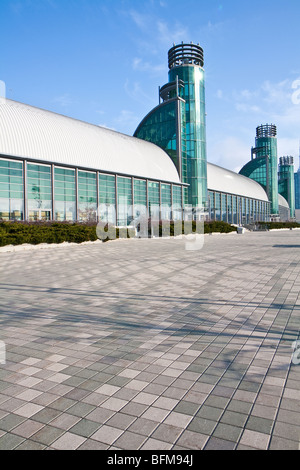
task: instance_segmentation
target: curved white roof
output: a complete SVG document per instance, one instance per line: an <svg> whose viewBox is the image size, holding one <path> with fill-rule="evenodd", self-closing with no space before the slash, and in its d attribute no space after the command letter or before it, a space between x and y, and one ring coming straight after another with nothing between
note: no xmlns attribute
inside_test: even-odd
<svg viewBox="0 0 300 470"><path fill-rule="evenodd" d="M267 195L265 191L261 185L253 180L244 176L210 163L207 163L207 186L209 190L218 191L251 198L260 200L264 201L268 201Z"/></svg>
<svg viewBox="0 0 300 470"><path fill-rule="evenodd" d="M179 176L176 168L169 156L159 147L151 143L104 128L77 120L61 115L3 98L0 102L0 154L69 165L146 178L176 183L180 183Z"/></svg>
<svg viewBox="0 0 300 470"><path fill-rule="evenodd" d="M278 194L278 202L279 206L282 206L289 209L289 205L287 200L280 194Z"/></svg>

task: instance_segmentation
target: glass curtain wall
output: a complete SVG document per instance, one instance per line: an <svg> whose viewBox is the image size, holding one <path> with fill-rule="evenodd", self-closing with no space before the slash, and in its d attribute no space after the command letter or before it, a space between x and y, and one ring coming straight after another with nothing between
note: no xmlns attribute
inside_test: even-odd
<svg viewBox="0 0 300 470"><path fill-rule="evenodd" d="M118 197L117 206L117 226L126 226L130 225L131 221L133 220L132 207L132 179L124 177L117 177L117 193Z"/></svg>
<svg viewBox="0 0 300 470"><path fill-rule="evenodd" d="M132 219L140 216L151 217L157 221L160 217L168 221L172 217L176 220L182 220L184 199L187 198L187 189L179 185L130 177L122 177L98 172L79 170L40 163L21 162L0 158L0 220L23 220L26 213L26 220L34 221L43 220L97 222L97 208L98 210L98 220L107 223L127 226L131 223ZM23 174L23 164L26 164L26 172ZM23 193L26 179L26 195ZM97 193L100 198L97 202Z"/></svg>
<svg viewBox="0 0 300 470"><path fill-rule="evenodd" d="M220 221L221 219L221 197L220 193L215 193L215 220Z"/></svg>
<svg viewBox="0 0 300 470"><path fill-rule="evenodd" d="M59 168L55 167L54 172L54 210L55 220L60 221L72 221L76 220L76 188L75 169Z"/></svg>
<svg viewBox="0 0 300 470"><path fill-rule="evenodd" d="M231 195L227 195L227 212L228 218L227 222L231 224L232 223L233 223L232 206L232 197Z"/></svg>
<svg viewBox="0 0 300 470"><path fill-rule="evenodd" d="M180 186L177 186L173 185L172 194L172 199L173 197L172 204L172 212L173 220L182 220L182 190Z"/></svg>
<svg viewBox="0 0 300 470"><path fill-rule="evenodd" d="M221 196L222 212L222 221L226 222L228 221L227 208L227 196L226 194L222 194Z"/></svg>
<svg viewBox="0 0 300 470"><path fill-rule="evenodd" d="M0 219L7 220L22 220L24 217L24 205L23 182L23 163L4 159L0 159Z"/></svg>
<svg viewBox="0 0 300 470"><path fill-rule="evenodd" d="M197 67L182 65L173 68L169 70L169 82L175 81L176 77L184 82L184 87L179 90L180 95L185 101L185 132L187 164L187 183L190 185L189 190L189 203L194 207L203 207L207 201L207 171L206 148L206 127L205 104L205 86L204 69Z"/></svg>
<svg viewBox="0 0 300 470"><path fill-rule="evenodd" d="M148 209L149 217L155 219L159 219L160 213L160 192L159 183L157 182L153 182L149 181L148 184Z"/></svg>
<svg viewBox="0 0 300 470"><path fill-rule="evenodd" d="M280 157L279 169L278 174L278 192L285 198L289 205L290 209L290 217L293 218L295 217L295 185L294 170L293 157Z"/></svg>
<svg viewBox="0 0 300 470"><path fill-rule="evenodd" d="M51 167L49 166L38 164L27 163L27 186L28 208L28 218L30 221L43 220L52 220L52 186Z"/></svg>
<svg viewBox="0 0 300 470"><path fill-rule="evenodd" d="M116 224L116 190L115 175L100 174L99 175L99 211L98 215L100 220L106 223Z"/></svg>
<svg viewBox="0 0 300 470"><path fill-rule="evenodd" d="M142 122L139 126L134 135L138 138L154 143L166 151L173 161L177 169L179 169L179 163L177 159L177 141L176 118L176 106L177 100L173 100L162 104L153 110Z"/></svg>
<svg viewBox="0 0 300 470"><path fill-rule="evenodd" d="M294 175L295 197L295 209L300 209L300 169L298 169L298 170Z"/></svg>
<svg viewBox="0 0 300 470"><path fill-rule="evenodd" d="M96 173L83 171L78 171L78 217L79 221L96 222L97 218L97 184Z"/></svg>
<svg viewBox="0 0 300 470"><path fill-rule="evenodd" d="M164 220L170 220L171 218L171 209L172 205L171 192L171 185L162 183L161 186L161 219Z"/></svg>
<svg viewBox="0 0 300 470"><path fill-rule="evenodd" d="M145 180L134 179L134 218L138 218L141 217L146 218L147 216L147 184Z"/></svg>

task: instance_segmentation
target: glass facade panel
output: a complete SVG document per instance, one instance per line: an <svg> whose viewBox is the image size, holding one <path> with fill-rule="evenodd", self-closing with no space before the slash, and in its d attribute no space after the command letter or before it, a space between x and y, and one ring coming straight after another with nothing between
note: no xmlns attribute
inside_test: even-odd
<svg viewBox="0 0 300 470"><path fill-rule="evenodd" d="M278 192L285 198L289 205L290 209L290 217L293 218L295 217L295 187L294 168L294 164L283 163L279 163L278 182ZM279 161L284 160L283 158Z"/></svg>
<svg viewBox="0 0 300 470"><path fill-rule="evenodd" d="M161 186L161 216L162 220L170 220L171 218L171 209L172 205L171 194L171 185L162 183Z"/></svg>
<svg viewBox="0 0 300 470"><path fill-rule="evenodd" d="M227 196L226 194L222 194L221 196L222 212L222 221L227 222L228 219L227 214Z"/></svg>
<svg viewBox="0 0 300 470"><path fill-rule="evenodd" d="M1 180L0 191L0 219L7 220L22 220L24 216L24 205L23 182L23 163L4 159L0 159L0 176Z"/></svg>
<svg viewBox="0 0 300 470"><path fill-rule="evenodd" d="M210 191L208 191L208 195L209 211L209 219L211 220L215 220L215 211L214 192Z"/></svg>
<svg viewBox="0 0 300 470"><path fill-rule="evenodd" d="M79 221L88 221L95 222L97 219L97 177L96 173L82 171L78 171L78 217Z"/></svg>
<svg viewBox="0 0 300 470"><path fill-rule="evenodd" d="M134 218L143 217L147 217L147 184L145 180L134 179Z"/></svg>
<svg viewBox="0 0 300 470"><path fill-rule="evenodd" d="M228 219L228 223L233 223L232 206L232 197L231 195L227 195L227 207Z"/></svg>
<svg viewBox="0 0 300 470"><path fill-rule="evenodd" d="M300 209L300 168L294 175L295 196L295 209Z"/></svg>
<svg viewBox="0 0 300 470"><path fill-rule="evenodd" d="M148 184L148 205L149 217L157 219L159 219L160 207L160 192L159 183L157 182L153 182L149 181Z"/></svg>
<svg viewBox="0 0 300 470"><path fill-rule="evenodd" d="M177 146L176 123L176 112L177 100L173 100L167 103L164 103L153 110L147 118L146 117L135 133L135 136L141 139L154 143L165 150L169 155L173 161L177 169L179 170L179 163L177 157Z"/></svg>
<svg viewBox="0 0 300 470"><path fill-rule="evenodd" d="M28 208L28 218L30 221L39 220L52 220L52 188L51 167L49 166L37 164L27 163L27 186Z"/></svg>
<svg viewBox="0 0 300 470"><path fill-rule="evenodd" d="M278 214L278 187L277 164L277 137L257 137L255 143L256 146L254 150L256 156L242 168L239 173L256 181L263 186L271 203L271 208L272 214Z"/></svg>
<svg viewBox="0 0 300 470"><path fill-rule="evenodd" d="M237 198L236 196L232 196L232 217L233 221L232 222L233 224L237 224L238 222L237 205Z"/></svg>
<svg viewBox="0 0 300 470"><path fill-rule="evenodd" d="M204 70L199 67L193 67L184 65L174 67L169 70L169 82L175 81L176 77L184 82L184 86L179 89L180 97L185 100L185 130L186 148L187 170L187 183L190 185L189 190L189 203L196 207L203 207L207 201L207 181L206 158L206 125L205 102L205 83Z"/></svg>
<svg viewBox="0 0 300 470"><path fill-rule="evenodd" d="M112 224L116 224L116 184L114 175L99 174L99 220Z"/></svg>
<svg viewBox="0 0 300 470"><path fill-rule="evenodd" d="M217 192L215 194L215 220L220 221L221 219L221 194Z"/></svg>
<svg viewBox="0 0 300 470"><path fill-rule="evenodd" d="M76 192L75 173L75 169L70 169L60 168L54 167L54 213L55 220L60 221L72 221L76 220Z"/></svg>
<svg viewBox="0 0 300 470"><path fill-rule="evenodd" d="M173 185L172 190L172 199L173 197L172 204L172 212L173 220L182 220L182 190L180 186L177 186Z"/></svg>
<svg viewBox="0 0 300 470"><path fill-rule="evenodd" d="M118 196L117 211L117 226L129 226L133 218L132 209L132 179L123 177L117 177L117 192Z"/></svg>

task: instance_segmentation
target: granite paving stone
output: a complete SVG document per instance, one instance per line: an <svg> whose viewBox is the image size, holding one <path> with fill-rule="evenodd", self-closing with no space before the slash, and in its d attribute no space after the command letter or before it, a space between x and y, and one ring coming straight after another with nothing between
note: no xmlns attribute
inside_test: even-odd
<svg viewBox="0 0 300 470"><path fill-rule="evenodd" d="M6 346L6 364L0 364L0 450L10 449L151 450L299 450L300 434L299 388L300 384L300 366L292 362L293 343L299 339L300 287L300 269L299 230L237 233L205 236L202 250L186 250L186 238L134 239L67 245L54 249L49 247L9 251L0 247L1 319L0 339Z"/></svg>

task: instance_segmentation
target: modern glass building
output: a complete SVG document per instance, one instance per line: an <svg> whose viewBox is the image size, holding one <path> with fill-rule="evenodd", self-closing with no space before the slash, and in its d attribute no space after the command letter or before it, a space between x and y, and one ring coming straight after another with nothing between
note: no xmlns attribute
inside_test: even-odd
<svg viewBox="0 0 300 470"><path fill-rule="evenodd" d="M285 198L289 205L290 211L290 217L291 219L295 217L295 189L294 166L294 162L293 157L289 156L280 157L279 161L278 172L278 189L279 193Z"/></svg>
<svg viewBox="0 0 300 470"><path fill-rule="evenodd" d="M169 155L175 164L179 174L181 181L188 184L187 198L186 202L196 208L208 208L207 181L206 130L205 95L205 79L203 50L199 45L182 43L174 46L168 51L169 79L168 83L160 88L160 103L143 120L135 131L134 136L154 143L164 149Z"/></svg>
<svg viewBox="0 0 300 470"><path fill-rule="evenodd" d="M237 225L245 225L270 220L270 203L265 191L260 184L248 178L231 171L209 163L208 162L207 167L208 203L209 220L222 221Z"/></svg>
<svg viewBox="0 0 300 470"><path fill-rule="evenodd" d="M10 100L6 100L0 103L0 219L11 220L103 221L125 227L138 215L155 215L159 218L182 218L183 199L185 186L181 182L175 166L167 154L159 147L147 142L116 132Z"/></svg>
<svg viewBox="0 0 300 470"><path fill-rule="evenodd" d="M278 215L279 211L278 202L278 183L277 168L278 164L277 149L277 129L275 125L266 124L257 127L256 132L255 147L252 147L251 154L251 161L246 164L240 171L239 173L258 182L265 190L271 203L271 215L274 216Z"/></svg>
<svg viewBox="0 0 300 470"><path fill-rule="evenodd" d="M266 189L272 196L265 170L260 178L248 178L207 162L206 151L205 90L203 50L198 44L181 44L171 48L168 53L169 65L169 82L160 88L158 105L142 120L133 137L64 116L7 99L0 101L0 220L49 220L111 223L120 227L127 226L140 218L155 220L180 220L198 217L197 209L204 210L204 218L212 220L220 220L237 225L269 220L271 211ZM258 148L255 163L264 162L269 169L275 150L272 139L270 149L261 139L256 141L263 149ZM270 153L271 160L265 156Z"/></svg>
<svg viewBox="0 0 300 470"><path fill-rule="evenodd" d="M297 172L295 172L294 176L295 194L295 208L296 210L300 210L300 164ZM300 156L299 159L300 161Z"/></svg>

